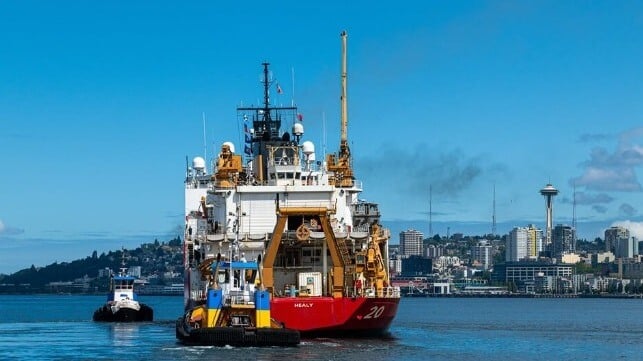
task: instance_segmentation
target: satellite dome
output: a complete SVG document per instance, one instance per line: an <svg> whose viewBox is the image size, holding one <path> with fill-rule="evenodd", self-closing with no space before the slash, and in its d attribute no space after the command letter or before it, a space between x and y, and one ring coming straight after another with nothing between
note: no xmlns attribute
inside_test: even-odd
<svg viewBox="0 0 643 361"><path fill-rule="evenodd" d="M315 148L313 142L309 141L306 141L302 143L302 145L303 153L307 155L313 154L315 150Z"/></svg>
<svg viewBox="0 0 643 361"><path fill-rule="evenodd" d="M300 136L304 134L304 129L303 124L299 123L294 123L292 129L292 133L297 136Z"/></svg>
<svg viewBox="0 0 643 361"><path fill-rule="evenodd" d="M198 156L194 158L192 162L192 167L196 170L201 170L205 169L205 162L204 158Z"/></svg>
<svg viewBox="0 0 643 361"><path fill-rule="evenodd" d="M234 153L235 153L235 147L233 143L229 141L227 141L223 143L223 146L229 146L231 152Z"/></svg>

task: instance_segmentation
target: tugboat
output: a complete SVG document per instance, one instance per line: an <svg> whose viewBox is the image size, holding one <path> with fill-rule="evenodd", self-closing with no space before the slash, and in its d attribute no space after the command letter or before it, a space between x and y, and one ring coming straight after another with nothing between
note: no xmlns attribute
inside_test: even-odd
<svg viewBox="0 0 643 361"><path fill-rule="evenodd" d="M138 297L134 290L134 285L135 277L128 275L123 259L119 274L110 276L110 290L107 302L101 307L96 310L93 315L93 321L106 322L130 322L153 321L153 309L149 306L138 301Z"/></svg>
<svg viewBox="0 0 643 361"><path fill-rule="evenodd" d="M344 31L341 35L342 45L341 88L341 135L338 154L328 154L324 161L317 161L313 142L304 140L303 117L296 106L280 106L271 101L270 91L284 92L273 79L267 62L263 64L263 105L237 108L239 129L243 129L243 154L236 154L234 143L224 141L209 173L205 158L194 157L191 168L187 166L185 183L184 288L184 305L187 313L219 296L217 288L211 289L209 272L217 254L245 254L250 259L262 260L263 277L262 283L268 296L271 316L280 324L300 332L302 337L329 335L333 337L384 336L396 314L400 298L400 288L390 286L388 259L388 242L391 232L381 225L378 205L358 198L363 184L355 178L348 138L346 48L347 35ZM291 132L281 130L282 124L290 124Z"/></svg>
<svg viewBox="0 0 643 361"><path fill-rule="evenodd" d="M285 328L270 317L270 295L263 287L260 267L257 262L249 262L243 259L236 261L222 261L219 254L215 262L205 262L201 264L202 275L207 279L208 285L205 303L189 309L176 323L176 338L185 345L234 346L295 346L300 343L300 333L295 330Z"/></svg>

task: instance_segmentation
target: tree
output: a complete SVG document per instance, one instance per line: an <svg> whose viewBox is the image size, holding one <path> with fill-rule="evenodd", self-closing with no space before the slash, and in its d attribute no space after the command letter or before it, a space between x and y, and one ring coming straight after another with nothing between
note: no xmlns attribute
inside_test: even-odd
<svg viewBox="0 0 643 361"><path fill-rule="evenodd" d="M578 274L596 273L596 271L592 266L585 263L581 261L575 264L575 268L576 268L575 272Z"/></svg>

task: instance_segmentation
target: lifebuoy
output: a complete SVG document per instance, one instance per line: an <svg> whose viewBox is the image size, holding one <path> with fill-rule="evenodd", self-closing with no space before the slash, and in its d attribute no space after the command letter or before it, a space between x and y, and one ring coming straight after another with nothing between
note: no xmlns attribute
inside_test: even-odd
<svg viewBox="0 0 643 361"><path fill-rule="evenodd" d="M304 241L309 239L311 231L303 224L302 224L297 228L296 232L296 236L299 241Z"/></svg>

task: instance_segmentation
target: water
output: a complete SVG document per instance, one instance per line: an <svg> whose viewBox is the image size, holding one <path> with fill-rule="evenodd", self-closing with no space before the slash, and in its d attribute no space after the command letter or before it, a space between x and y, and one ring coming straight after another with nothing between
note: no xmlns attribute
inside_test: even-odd
<svg viewBox="0 0 643 361"><path fill-rule="evenodd" d="M155 322L135 324L96 323L91 321L92 312L106 300L104 296L39 295L35 296L0 296L0 360L205 360L222 359L227 361L244 360L347 360L356 361L399 360L561 360L640 360L643 354L643 299L518 299L496 298L402 298L397 316L391 328L391 338L383 340L341 339L311 339L294 348L184 347L175 341L174 321L182 312L182 297L141 296L141 300L154 308Z"/></svg>

